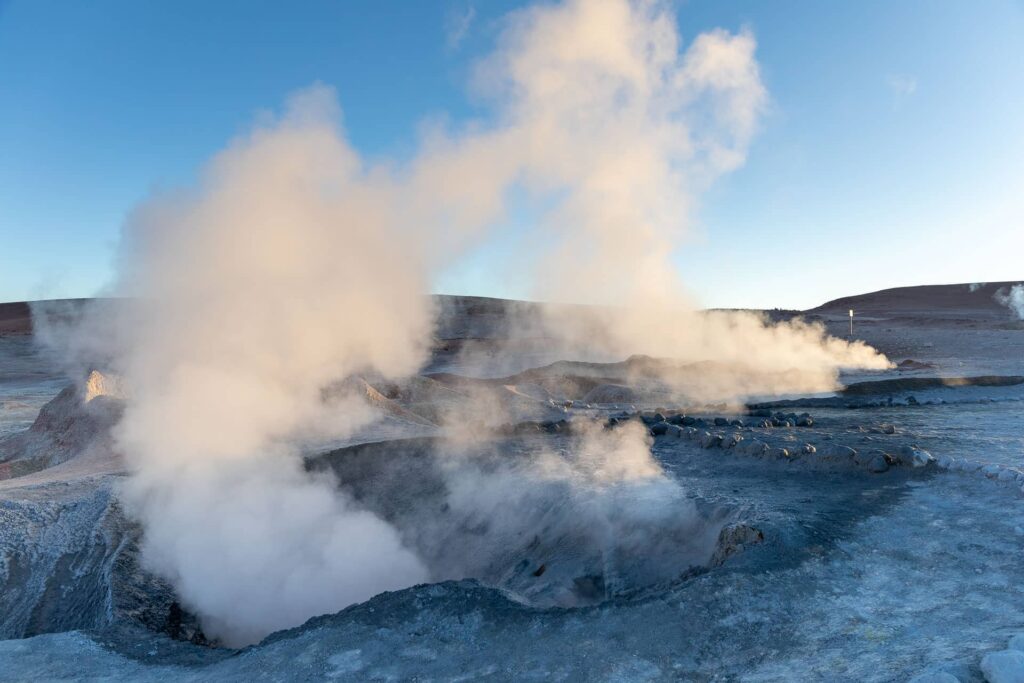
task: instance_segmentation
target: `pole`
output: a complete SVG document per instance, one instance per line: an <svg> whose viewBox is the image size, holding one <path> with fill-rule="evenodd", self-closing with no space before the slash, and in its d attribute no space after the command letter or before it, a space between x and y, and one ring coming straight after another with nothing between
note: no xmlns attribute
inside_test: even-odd
<svg viewBox="0 0 1024 683"><path fill-rule="evenodd" d="M852 339L854 332L854 326L853 321L854 317L854 313L853 309L850 309L849 312L850 337Z"/></svg>

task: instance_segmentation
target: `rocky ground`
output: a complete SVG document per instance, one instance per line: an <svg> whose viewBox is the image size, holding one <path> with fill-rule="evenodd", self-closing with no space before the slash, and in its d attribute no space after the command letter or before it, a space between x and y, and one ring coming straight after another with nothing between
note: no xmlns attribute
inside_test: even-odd
<svg viewBox="0 0 1024 683"><path fill-rule="evenodd" d="M34 352L29 335L0 337L0 680L323 680L438 680L467 679L842 681L1012 681L1024 671L1024 561L1024 330L1005 310L963 285L964 292L930 289L835 302L809 312L841 336L853 307L857 334L903 365L888 372L845 376L845 392L744 406L657 404L624 380L658 361L640 358L614 363L554 363L526 339L500 347L528 349L514 361L474 373L466 345L497 346L509 302L450 298L433 362L423 376L397 385L366 378L358 387L383 415L372 428L309 455L307 468L332 470L353 497L395 525L428 565L437 582L384 594L238 651L212 645L166 583L144 570L137 555L139 531L117 505L117 488L125 470L107 438L121 401L117 389L96 377L65 390L68 380ZM581 498L551 482L501 502L502 521L485 524L450 502L448 486L484 474L519 477L519 465L550 453L565 455L584 422L609 434L642 425L668 482L652 487L620 486ZM470 458L449 459L448 418L480 403L503 408L479 411L461 448ZM422 534L426 511L436 528Z"/></svg>

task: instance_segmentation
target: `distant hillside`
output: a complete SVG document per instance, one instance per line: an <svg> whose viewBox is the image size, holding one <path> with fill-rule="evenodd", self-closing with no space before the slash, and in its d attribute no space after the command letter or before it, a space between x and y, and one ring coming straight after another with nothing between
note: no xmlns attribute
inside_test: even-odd
<svg viewBox="0 0 1024 683"><path fill-rule="evenodd" d="M28 303L24 302L12 302L10 303L0 303L0 334L21 334L31 332L31 315Z"/></svg>
<svg viewBox="0 0 1024 683"><path fill-rule="evenodd" d="M814 313L844 313L851 308L859 313L901 313L920 312L945 313L976 313L981 312L999 314L1006 312L1006 308L997 302L995 296L1000 289L1008 290L1020 282L1010 281L993 283L973 284L932 285L894 288L870 293L840 298L826 303L807 312Z"/></svg>
<svg viewBox="0 0 1024 683"><path fill-rule="evenodd" d="M69 310L74 310L92 299L66 299L35 302L18 302L0 303L0 335L13 334L28 334L32 332L32 323L30 305L40 303L50 304L60 306L67 306Z"/></svg>

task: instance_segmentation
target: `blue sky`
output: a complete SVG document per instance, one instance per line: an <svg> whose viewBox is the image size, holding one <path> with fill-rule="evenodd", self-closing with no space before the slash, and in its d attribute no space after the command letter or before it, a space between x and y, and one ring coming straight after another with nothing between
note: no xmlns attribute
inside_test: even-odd
<svg viewBox="0 0 1024 683"><path fill-rule="evenodd" d="M684 39L714 27L752 30L771 105L743 168L720 180L701 201L694 235L675 255L684 278L703 305L804 308L846 294L898 285L1024 279L1024 2L725 2L690 0L675 5ZM119 231L126 213L155 189L187 184L201 164L264 110L278 108L288 94L317 81L337 87L350 139L367 155L403 155L412 150L421 120L442 114L456 121L477 113L465 87L469 65L492 46L498 18L517 5L512 2L143 2L0 0L0 301L91 295L110 279ZM507 234L437 282L443 292L520 296L526 284L489 277Z"/></svg>

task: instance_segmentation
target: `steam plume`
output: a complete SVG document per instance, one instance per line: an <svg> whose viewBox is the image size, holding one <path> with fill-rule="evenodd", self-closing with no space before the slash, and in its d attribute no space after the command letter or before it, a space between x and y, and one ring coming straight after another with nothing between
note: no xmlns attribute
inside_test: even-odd
<svg viewBox="0 0 1024 683"><path fill-rule="evenodd" d="M1013 285L1008 292L1004 289L1000 289L994 296L995 300L1002 305L1010 309L1010 310L1018 320L1024 320L1024 284Z"/></svg>
<svg viewBox="0 0 1024 683"><path fill-rule="evenodd" d="M825 338L820 329L799 325L772 327L749 315L698 316L690 312L669 253L684 238L695 196L716 177L741 165L765 102L750 33L705 32L683 51L672 14L661 3L620 0L573 0L562 5L529 8L510 17L495 52L477 69L476 86L493 103L493 118L456 131L433 129L414 158L403 163L368 163L346 142L332 91L317 85L292 97L279 120L257 126L212 159L195 188L154 197L132 215L125 229L118 280L111 293L134 297L137 304L79 327L83 335L99 329L117 349L112 361L124 375L133 395L115 437L133 471L124 496L145 529L144 557L152 568L172 580L188 607L198 612L210 634L237 645L386 590L434 578L393 527L338 493L332 481L302 471L301 443L348 435L374 417L355 397L323 389L367 371L392 378L415 373L424 360L433 314L426 303L429 280L506 213L506 196L517 187L545 208L537 254L524 265L540 296L618 306L595 320L601 333L591 340L609 352L648 350L688 359L743 359L754 369L772 366L807 368L813 384L831 385L840 366L879 367L887 362L868 348ZM601 476L630 479L652 464L642 434L626 431L615 449L627 459L595 458L594 437L582 441L581 462L601 463ZM579 320L546 322L563 339L579 342Z"/></svg>

